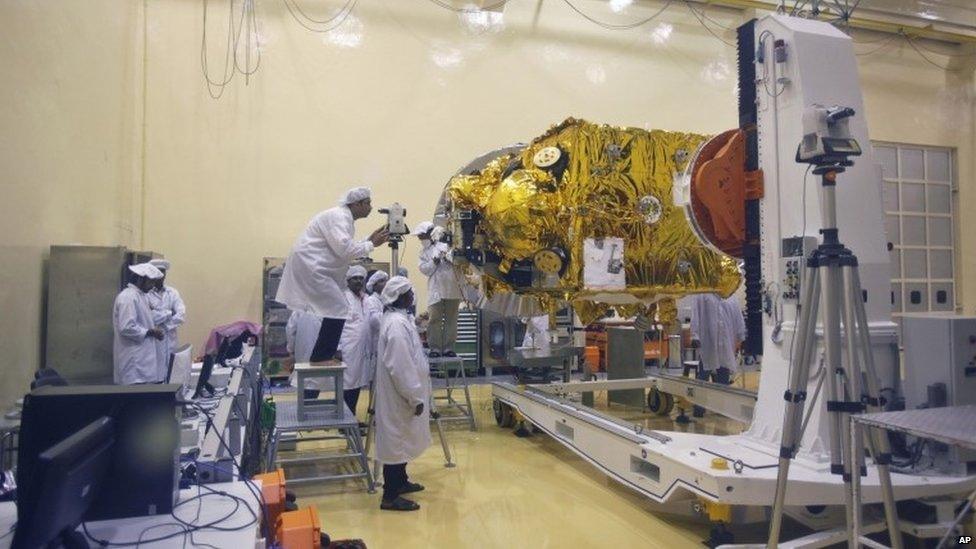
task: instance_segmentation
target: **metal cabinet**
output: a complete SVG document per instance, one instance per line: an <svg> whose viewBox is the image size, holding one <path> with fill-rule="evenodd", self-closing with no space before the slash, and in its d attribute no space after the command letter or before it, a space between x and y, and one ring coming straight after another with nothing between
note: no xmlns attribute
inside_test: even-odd
<svg viewBox="0 0 976 549"><path fill-rule="evenodd" d="M115 298L126 285L128 278L127 267L161 256L152 252L133 251L121 246L91 246L51 245L47 268L47 282L43 364L54 369L71 384L101 384L113 382L113 311Z"/></svg>
<svg viewBox="0 0 976 549"><path fill-rule="evenodd" d="M262 282L262 370L269 377L287 376L290 372L286 367L287 359L290 355L287 350L286 327L291 311L273 299L277 292L284 266L284 259L279 257L263 257Z"/></svg>

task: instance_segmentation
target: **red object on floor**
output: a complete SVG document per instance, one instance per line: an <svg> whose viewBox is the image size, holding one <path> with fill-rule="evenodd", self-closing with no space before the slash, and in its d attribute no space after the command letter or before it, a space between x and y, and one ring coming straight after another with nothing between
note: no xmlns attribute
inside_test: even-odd
<svg viewBox="0 0 976 549"><path fill-rule="evenodd" d="M278 517L275 528L277 541L282 549L321 549L321 527L317 511L312 507L305 507L296 511L284 512Z"/></svg>

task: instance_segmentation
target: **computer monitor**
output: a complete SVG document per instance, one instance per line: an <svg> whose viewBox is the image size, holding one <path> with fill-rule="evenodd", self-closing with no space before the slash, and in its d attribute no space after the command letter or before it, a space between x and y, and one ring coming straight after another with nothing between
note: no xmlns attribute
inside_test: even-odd
<svg viewBox="0 0 976 549"><path fill-rule="evenodd" d="M186 344L174 351L171 356L168 383L180 385L182 389L179 394L181 399L187 397L187 387L191 378L192 360L192 345Z"/></svg>
<svg viewBox="0 0 976 549"><path fill-rule="evenodd" d="M177 499L179 491L180 424L178 420L177 385L46 386L35 390L25 397L18 442L18 453L16 474L18 513L23 509L32 509L39 489L36 485L40 454L104 415L115 421L115 443L108 474L110 480L96 496L83 520L90 521L170 513Z"/></svg>
<svg viewBox="0 0 976 549"><path fill-rule="evenodd" d="M209 354L204 356L204 358L195 390L193 394L193 398L197 398L202 397L205 389L210 396L214 396L215 390L209 382L212 372L214 364L214 356Z"/></svg>
<svg viewBox="0 0 976 549"><path fill-rule="evenodd" d="M115 442L115 421L109 417L101 417L39 454L35 468L33 486L35 497L30 499L28 508L18 508L18 520L12 543L12 549L31 549L50 546L87 547L85 539L76 529L105 482Z"/></svg>

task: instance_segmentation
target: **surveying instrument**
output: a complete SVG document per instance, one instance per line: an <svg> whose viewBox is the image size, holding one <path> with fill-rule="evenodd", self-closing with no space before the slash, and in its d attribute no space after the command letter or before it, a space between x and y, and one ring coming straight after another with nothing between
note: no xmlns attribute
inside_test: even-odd
<svg viewBox="0 0 976 549"><path fill-rule="evenodd" d="M841 242L837 225L836 198L837 176L853 165L852 157L861 155L860 145L849 134L848 119L856 113L850 107L813 105L805 110L803 116L804 135L796 154L796 162L811 164L813 174L820 176L821 219L821 243L805 260L802 297L798 306L785 406L777 480L767 547L777 547L782 526L790 464L796 454L806 426L803 417L811 364L818 360L817 326L819 321L823 334L823 364L817 391L826 382L830 461L830 473L844 476L848 547L858 547L854 525L861 523L861 507L855 503L850 486L860 486L860 477L866 474L864 447L869 446L878 470L887 525L893 549L902 549L890 476L891 451L887 437L873 429L864 434L857 428L858 440L852 439L851 416L869 410L882 412L882 407L856 255Z"/></svg>
<svg viewBox="0 0 976 549"><path fill-rule="evenodd" d="M389 234L388 242L391 252L390 277L396 276L399 269L399 248L404 236L410 233L405 221L406 209L398 203L394 203L388 208L381 208L377 212L387 215L387 227ZM427 404L430 416L434 421L445 457L445 467L454 467L455 465L444 435L440 415L434 406L433 396ZM372 441L375 436L375 383L371 381L367 412L368 416L367 429L365 440L365 451L368 455ZM373 459L373 478L378 480L380 473L379 462Z"/></svg>

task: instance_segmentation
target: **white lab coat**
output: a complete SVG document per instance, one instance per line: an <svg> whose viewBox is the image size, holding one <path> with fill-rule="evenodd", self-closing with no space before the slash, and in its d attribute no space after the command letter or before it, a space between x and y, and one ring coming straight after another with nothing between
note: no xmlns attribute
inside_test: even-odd
<svg viewBox="0 0 976 549"><path fill-rule="evenodd" d="M295 363L308 363L310 359L321 328L321 318L313 314L300 311L292 311L286 326L286 348L292 354ZM311 390L325 390L334 388L330 382L326 388L327 382L320 378L310 378L306 380L305 388ZM291 386L296 386L296 375L293 371L289 380Z"/></svg>
<svg viewBox="0 0 976 549"><path fill-rule="evenodd" d="M147 337L147 332L154 327L152 315L146 294L131 283L116 296L113 308L113 320L114 336L113 347L114 373L113 377L116 384L153 383L159 381L159 370L155 337Z"/></svg>
<svg viewBox="0 0 976 549"><path fill-rule="evenodd" d="M433 243L424 240L424 247L420 252L419 269L428 279L428 306L433 305L444 299L461 299L461 293L451 259L450 247L445 243ZM438 256L442 259L438 264L435 260Z"/></svg>
<svg viewBox="0 0 976 549"><path fill-rule="evenodd" d="M160 368L160 381L166 381L170 354L178 347L177 328L185 322L186 309L179 292L174 288L165 285L161 291L153 290L146 294L152 313L154 324L164 330L166 337L162 340L154 340L157 350L158 363Z"/></svg>
<svg viewBox="0 0 976 549"><path fill-rule="evenodd" d="M532 317L526 322L526 330L522 345L523 347L534 348L549 354L550 348L549 314Z"/></svg>
<svg viewBox="0 0 976 549"><path fill-rule="evenodd" d="M286 327L286 348L292 355L296 363L305 363L309 362L321 328L321 318L313 314L300 311L293 311L289 317Z"/></svg>
<svg viewBox="0 0 976 549"><path fill-rule="evenodd" d="M431 389L428 365L419 336L409 315L403 309L384 312L380 329L378 347L379 354L375 385L376 441L376 459L385 464L397 464L409 462L420 456L430 446L429 410L431 399ZM418 416L414 414L417 404L424 404L423 413Z"/></svg>
<svg viewBox="0 0 976 549"><path fill-rule="evenodd" d="M359 297L347 288L345 295L350 311L344 325L338 347L342 354L342 360L346 367L343 377L343 389L355 389L369 385L373 378L373 372L370 348L371 333L365 296Z"/></svg>
<svg viewBox="0 0 976 549"><path fill-rule="evenodd" d="M369 347L371 367L374 377L378 358L378 346L379 332L384 311L384 306L378 294L370 294L365 300L368 322L370 330Z"/></svg>
<svg viewBox="0 0 976 549"><path fill-rule="evenodd" d="M692 336L700 341L701 345L699 351L702 366L706 369L713 370L722 366L736 372L738 364L736 358L736 346L745 339L746 329L740 306L734 296L724 299L714 294L701 294L691 297L692 323Z"/></svg>
<svg viewBox="0 0 976 549"><path fill-rule="evenodd" d="M275 300L293 310L311 312L323 318L346 319L348 314L348 306L343 294L346 287L346 273L352 260L368 255L374 248L370 240L354 241L354 220L351 212L347 206L338 206L317 214L298 238L285 264Z"/></svg>

